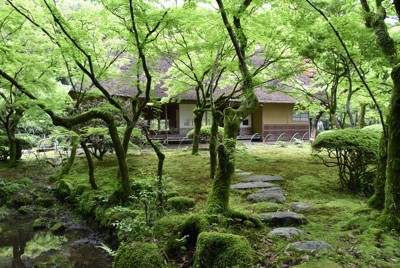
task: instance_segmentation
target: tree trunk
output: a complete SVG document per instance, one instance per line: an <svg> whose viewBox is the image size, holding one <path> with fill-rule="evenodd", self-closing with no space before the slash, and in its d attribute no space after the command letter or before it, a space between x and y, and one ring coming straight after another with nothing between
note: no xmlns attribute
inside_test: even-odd
<svg viewBox="0 0 400 268"><path fill-rule="evenodd" d="M366 108L368 104L366 103L361 103L360 106L360 112L359 123L359 127L360 129L364 127L365 125L365 120Z"/></svg>
<svg viewBox="0 0 400 268"><path fill-rule="evenodd" d="M74 162L76 155L78 144L79 137L77 136L72 136L72 145L70 155L66 163L62 168L59 173L58 177L60 178L65 175L69 174L69 172Z"/></svg>
<svg viewBox="0 0 400 268"><path fill-rule="evenodd" d="M324 112L325 111L318 111L316 115L315 116L315 117L312 122L312 127L310 136L313 140L315 139L317 135L318 123L320 120Z"/></svg>
<svg viewBox="0 0 400 268"><path fill-rule="evenodd" d="M400 231L400 66L396 65L392 70L391 74L394 85L391 97L389 112L387 121L388 131L387 161L386 170L385 199L385 206L381 218L383 223L388 227L397 231Z"/></svg>
<svg viewBox="0 0 400 268"><path fill-rule="evenodd" d="M19 140L15 137L17 126L23 114L23 111L17 110L16 110L4 124L6 129L6 133L9 141L9 165L11 166L15 166L22 155L22 148Z"/></svg>
<svg viewBox="0 0 400 268"><path fill-rule="evenodd" d="M354 118L351 111L351 100L353 93L352 89L349 89L349 90L346 102L346 112L349 118L349 120L351 128L354 128L355 126ZM344 123L344 120L343 121Z"/></svg>
<svg viewBox="0 0 400 268"><path fill-rule="evenodd" d="M234 153L236 145L236 140L240 127L241 121L237 111L229 107L224 109L224 135L223 144L218 146L218 173L213 182L213 187L206 206L206 212L214 214L225 214L229 212L229 197L231 180L235 167L235 157Z"/></svg>
<svg viewBox="0 0 400 268"><path fill-rule="evenodd" d="M336 115L337 114L331 114L331 120L334 125L335 125L336 129L342 129L342 127ZM332 123L331 126L333 126Z"/></svg>
<svg viewBox="0 0 400 268"><path fill-rule="evenodd" d="M98 187L95 181L94 172L94 167L93 162L90 151L84 141L81 141L81 146L83 149L87 160L89 177L89 181L92 188L93 189L98 189Z"/></svg>
<svg viewBox="0 0 400 268"><path fill-rule="evenodd" d="M217 145L219 141L218 140L218 133L219 121L222 115L219 111L214 110L212 113L212 123L210 137L209 145L210 161L210 179L213 180L215 176L217 168Z"/></svg>
<svg viewBox="0 0 400 268"><path fill-rule="evenodd" d="M202 120L204 115L204 110L203 110L199 108L195 108L193 112L194 118L194 127L193 140L192 151L192 155L196 155L198 154L200 139L200 133L202 124Z"/></svg>
<svg viewBox="0 0 400 268"><path fill-rule="evenodd" d="M165 154L163 153L162 152L159 146L153 142L153 140L149 137L147 128L144 128L145 133L146 137L147 140L155 152L157 156L158 160L157 177L157 201L159 210L162 211L164 207L164 203L163 192L164 192L163 185L163 177L162 179L163 173L163 166L165 158Z"/></svg>
<svg viewBox="0 0 400 268"><path fill-rule="evenodd" d="M387 152L387 140L384 134L382 134L379 147L379 153L377 163L377 169L374 181L374 194L368 201L368 205L373 208L381 210L384 208L385 198L385 192L386 174Z"/></svg>
<svg viewBox="0 0 400 268"><path fill-rule="evenodd" d="M125 154L127 154L129 147L130 139L132 135L133 129L135 128L136 124L131 123L133 122L128 122L124 132L123 141L123 148L125 152Z"/></svg>

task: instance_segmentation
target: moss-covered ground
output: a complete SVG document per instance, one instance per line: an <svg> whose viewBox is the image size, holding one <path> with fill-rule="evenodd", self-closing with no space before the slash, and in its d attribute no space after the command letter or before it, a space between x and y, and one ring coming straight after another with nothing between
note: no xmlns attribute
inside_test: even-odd
<svg viewBox="0 0 400 268"><path fill-rule="evenodd" d="M246 222L240 223L226 219L215 220L209 230L243 235L248 239L254 251L255 267L400 267L400 236L388 230L381 229L376 222L380 212L367 207L367 198L347 193L339 188L337 169L325 167L318 159L311 156L310 147L306 145L300 148L294 146L282 147L252 144L254 145L238 146L236 169L254 174L275 175L282 176L285 180L280 183L285 193L286 199L284 204L264 203L251 204L246 199L248 191L231 191L230 206L235 210L254 214L273 211L288 211L292 202L306 202L314 208L309 211L303 212L309 223L298 228L306 232L303 236L290 239L268 237L269 227L259 229ZM157 241L160 249L166 257L166 267L188 267L192 264L191 259L194 249L185 246L180 237L174 237L176 228L188 215L202 213L212 184L209 178L209 159L206 151L196 156L190 155L190 150L180 149L165 149L166 156L164 170L165 192L167 196L182 196L196 199L196 206L185 211L168 210L165 214L159 214L152 204L152 189L157 167L157 159L153 151L143 151L139 154L129 154L128 161L132 182L138 184L135 203L141 204L134 207L135 212L127 212L122 208L112 208L112 195L118 187L116 160L113 155L106 155L104 162L95 161L95 175L100 191L91 191L88 179L86 162L83 156L78 157L69 175L63 178L71 188L71 196L64 202L72 202L80 212L99 216L97 220L104 226L117 226L120 231L118 236L121 241ZM333 248L333 252L295 253L284 250L289 243L302 240L318 240L328 242ZM125 218L127 214L144 216L132 223L127 222ZM2 172L8 173L5 166L1 166ZM238 182L239 178L236 174L233 182ZM116 221L110 220L113 216Z"/></svg>

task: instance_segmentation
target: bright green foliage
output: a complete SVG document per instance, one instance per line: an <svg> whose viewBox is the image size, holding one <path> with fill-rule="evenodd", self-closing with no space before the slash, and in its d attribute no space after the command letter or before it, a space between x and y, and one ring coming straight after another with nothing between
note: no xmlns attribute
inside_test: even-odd
<svg viewBox="0 0 400 268"><path fill-rule="evenodd" d="M210 139L211 133L211 126L202 126L200 132L199 136L201 141L207 141ZM224 128L220 127L218 127L218 139L221 141L224 135ZM195 130L192 130L187 133L187 137L191 139L193 139L194 131Z"/></svg>
<svg viewBox="0 0 400 268"><path fill-rule="evenodd" d="M194 207L196 202L194 202L196 201L192 198L181 196L176 196L178 197L173 197L168 199L167 204L167 206L175 210L180 211L184 211Z"/></svg>
<svg viewBox="0 0 400 268"><path fill-rule="evenodd" d="M361 130L355 129L332 130L324 132L317 136L316 140L312 144L313 149L319 157L323 160L325 165L339 168L339 180L342 187L356 193L361 192L364 194L369 195L373 193L373 188L372 183L374 177L381 133L381 128L373 126ZM328 153L326 158L322 152Z"/></svg>
<svg viewBox="0 0 400 268"><path fill-rule="evenodd" d="M194 267L203 268L214 268L237 267L252 267L253 260L252 255L253 251L249 243L245 237L226 233L204 232L199 235L195 255L195 262Z"/></svg>
<svg viewBox="0 0 400 268"><path fill-rule="evenodd" d="M164 261L162 256L155 244L147 243L131 243L133 244L122 245L118 250L115 257L114 264L113 268L153 268L164 267Z"/></svg>

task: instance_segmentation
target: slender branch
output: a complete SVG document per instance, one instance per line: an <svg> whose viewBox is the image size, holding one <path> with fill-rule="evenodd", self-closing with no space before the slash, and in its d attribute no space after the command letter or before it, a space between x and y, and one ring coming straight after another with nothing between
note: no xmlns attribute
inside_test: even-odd
<svg viewBox="0 0 400 268"><path fill-rule="evenodd" d="M371 89L364 78L357 65L354 61L349 51L340 34L336 29L329 19L322 10L316 7L310 0L306 0L308 4L314 8L328 23L331 28L337 37L342 46L346 53L346 54L357 73L362 82L362 83L367 90L376 107L378 111L382 126L384 135L386 137L388 137L387 126L386 128L385 122L383 117L383 113L380 107L378 102L375 97Z"/></svg>

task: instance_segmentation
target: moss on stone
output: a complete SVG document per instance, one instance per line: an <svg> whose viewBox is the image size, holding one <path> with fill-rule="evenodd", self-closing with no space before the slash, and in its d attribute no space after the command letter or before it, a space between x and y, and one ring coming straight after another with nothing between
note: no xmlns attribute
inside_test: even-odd
<svg viewBox="0 0 400 268"><path fill-rule="evenodd" d="M172 209L174 209L178 211L184 211L194 207L196 202L193 198L186 197L180 196L176 196L178 197L173 197L168 199L167 204L168 207Z"/></svg>
<svg viewBox="0 0 400 268"><path fill-rule="evenodd" d="M190 216L181 224L180 229L182 237L186 237L186 246L192 249L195 245L199 234L207 230L209 226L209 223L205 215L199 214L194 214Z"/></svg>
<svg viewBox="0 0 400 268"><path fill-rule="evenodd" d="M151 243L132 243L121 246L117 251L115 258L113 268L152 268L165 267L163 258L156 245Z"/></svg>
<svg viewBox="0 0 400 268"><path fill-rule="evenodd" d="M203 267L223 268L228 267L252 267L253 260L252 255L253 251L249 243L245 237L232 234L209 232L203 232L198 237L195 255L195 262L194 267L202 268Z"/></svg>

